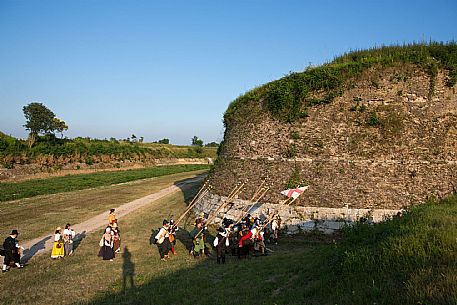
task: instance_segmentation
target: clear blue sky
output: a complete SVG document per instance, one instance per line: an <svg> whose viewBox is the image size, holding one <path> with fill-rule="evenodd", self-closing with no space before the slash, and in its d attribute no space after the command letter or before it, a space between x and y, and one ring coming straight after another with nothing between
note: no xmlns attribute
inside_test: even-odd
<svg viewBox="0 0 457 305"><path fill-rule="evenodd" d="M420 0L406 1L290 1L286 0L202 1L105 0L50 1L0 0L0 131L25 139L27 133L22 126L25 122L21 107L31 102L42 102L69 125L68 137L85 136L101 138L126 138L132 134L151 142L165 137L177 144L189 144L192 136L197 135L206 142L219 141L223 138L222 116L228 105L236 97L254 87L281 77L291 71L301 71L310 64L319 65L346 51L378 45L428 40L447 41L457 39L457 1L424 1Z"/></svg>

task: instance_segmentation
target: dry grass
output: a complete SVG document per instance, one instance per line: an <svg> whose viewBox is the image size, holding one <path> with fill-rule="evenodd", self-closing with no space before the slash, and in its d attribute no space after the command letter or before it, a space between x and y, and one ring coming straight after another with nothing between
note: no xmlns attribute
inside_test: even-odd
<svg viewBox="0 0 457 305"><path fill-rule="evenodd" d="M36 197L1 203L0 208L0 236L6 236L14 228L18 229L20 233L19 239L25 241L47 234L52 233L56 226L63 226L67 223L75 224L79 223L104 211L109 211L110 208L115 208L127 202L146 196L172 184L177 181L205 172L206 171L196 171L142 180L86 190L76 191Z"/></svg>
<svg viewBox="0 0 457 305"><path fill-rule="evenodd" d="M0 294L0 304L49 304L53 303L64 304L87 301L94 297L99 293L113 292L122 289L122 280L125 275L123 265L127 264L131 267L135 285L140 284L151 276L151 270L155 276L165 274L182 265L193 265L193 261L186 253L185 246L180 242L176 250L181 254L172 259L181 263L168 262L164 263L159 260L156 247L149 242L151 230L159 227L163 218L180 213L185 208L184 194L180 192L153 203L147 207L128 215L119 222L122 230L122 249L127 249L131 255L131 259L123 259L122 254L118 255L114 262L104 261L97 257L98 249L98 243L102 230L88 234L77 248L74 256L55 261L51 260L48 254L34 257L23 270L14 270L1 275L0 290L9 292ZM168 184L173 181L192 176L188 173L128 184L128 191L121 186L115 193L110 189L111 198L104 203L109 203L116 199L123 190L123 199L130 196L139 197L143 193L149 193ZM86 191L80 193L80 197L91 198L96 190ZM98 196L102 198L107 190L98 190ZM190 191L194 193L199 189L195 185ZM73 206L77 206L76 199ZM113 286L114 281L119 284Z"/></svg>

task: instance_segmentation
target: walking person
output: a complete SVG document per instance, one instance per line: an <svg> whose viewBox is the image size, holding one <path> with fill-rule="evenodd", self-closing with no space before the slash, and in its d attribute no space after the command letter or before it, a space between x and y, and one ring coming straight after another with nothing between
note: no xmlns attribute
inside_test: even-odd
<svg viewBox="0 0 457 305"><path fill-rule="evenodd" d="M114 209L110 209L110 212L108 216L108 226L112 227L114 223L117 223L117 217L116 219L115 209L113 208Z"/></svg>
<svg viewBox="0 0 457 305"><path fill-rule="evenodd" d="M273 216L273 219L271 225L272 234L270 236L270 241L276 243L274 244L278 244L278 238L280 231L281 222L281 218L278 213Z"/></svg>
<svg viewBox="0 0 457 305"><path fill-rule="evenodd" d="M23 268L23 266L20 262L20 253L24 248L20 246L17 237L19 233L15 228L10 235L6 238L3 244L4 254L5 258L3 264L2 273L9 271L10 266L11 262L14 262L15 266L19 268Z"/></svg>
<svg viewBox="0 0 457 305"><path fill-rule="evenodd" d="M103 260L106 260L113 261L115 254L113 248L113 237L111 233L111 228L107 227L99 243L100 247L100 250L98 256L103 258Z"/></svg>
<svg viewBox="0 0 457 305"><path fill-rule="evenodd" d="M64 246L64 252L65 256L68 256L73 254L73 240L75 236L75 234L74 230L71 229L71 225L70 224L66 224L63 234Z"/></svg>
<svg viewBox="0 0 457 305"><path fill-rule="evenodd" d="M112 228L113 236L113 248L115 253L120 253L121 249L121 239L120 234L117 223L114 223Z"/></svg>
<svg viewBox="0 0 457 305"><path fill-rule="evenodd" d="M176 240L176 231L180 230L179 229L178 227L174 225L174 221L172 218L169 223L169 237L170 249L173 255L175 255L177 254L175 250Z"/></svg>
<svg viewBox="0 0 457 305"><path fill-rule="evenodd" d="M169 239L169 233L168 231L170 226L168 221L165 218L163 221L163 225L155 237L154 243L157 245L159 252L161 261L166 261L167 258L169 258L168 251L169 253L169 244L170 246Z"/></svg>
<svg viewBox="0 0 457 305"><path fill-rule="evenodd" d="M225 256L227 247L229 247L229 239L227 238L227 234L226 230L222 227L219 227L217 231L218 231L218 233L215 238L213 242L213 244L216 249L217 257L217 263L220 264L225 264Z"/></svg>
<svg viewBox="0 0 457 305"><path fill-rule="evenodd" d="M54 259L60 258L64 257L65 253L64 242L61 227L57 227L54 236L54 241L52 250L51 254L51 258Z"/></svg>
<svg viewBox="0 0 457 305"><path fill-rule="evenodd" d="M196 219L196 224L193 230L189 233L193 243L193 254L195 258L199 258L203 256L205 249L204 251L205 245L205 234L204 232L206 228L204 227L204 223L201 219Z"/></svg>

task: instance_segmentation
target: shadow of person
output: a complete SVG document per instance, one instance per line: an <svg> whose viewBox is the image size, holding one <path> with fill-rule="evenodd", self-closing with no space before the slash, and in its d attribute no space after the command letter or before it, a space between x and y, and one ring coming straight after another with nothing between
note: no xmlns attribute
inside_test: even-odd
<svg viewBox="0 0 457 305"><path fill-rule="evenodd" d="M122 290L125 292L128 288L133 289L131 288L135 288L134 281L134 264L131 259L131 254L126 246L125 246L122 254L123 262L123 270L122 268L123 276L123 283Z"/></svg>
<svg viewBox="0 0 457 305"><path fill-rule="evenodd" d="M45 249L45 244L47 240L51 239L51 236L48 236L44 238L36 243L29 249L24 250L23 256L21 257L21 261L24 265L25 264L39 251Z"/></svg>
<svg viewBox="0 0 457 305"><path fill-rule="evenodd" d="M84 231L82 232L77 234L73 239L73 251L75 251L78 247L82 241L86 236L86 231Z"/></svg>

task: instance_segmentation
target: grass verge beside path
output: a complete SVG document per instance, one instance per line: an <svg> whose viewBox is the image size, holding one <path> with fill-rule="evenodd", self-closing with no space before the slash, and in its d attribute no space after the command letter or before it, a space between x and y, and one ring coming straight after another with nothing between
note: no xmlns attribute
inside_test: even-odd
<svg viewBox="0 0 457 305"><path fill-rule="evenodd" d="M159 200L144 208L126 216L121 223L123 252L113 262L103 261L96 257L101 231L89 234L77 249L75 256L52 262L49 257L40 256L35 259L23 270L14 270L1 276L0 290L9 292L0 295L0 304L10 305L23 304L89 304L93 305L132 304L201 304L236 305L251 304L439 304L456 304L457 298L457 226L457 196L437 203L428 203L411 209L406 215L378 225L359 225L345 232L342 239L331 243L327 238L317 234L293 237L282 237L278 246L270 246L275 252L267 256L240 261L228 255L227 265L217 265L213 257L195 260L187 255L186 244L190 243L188 235L189 225L178 232L177 255L166 262L160 262L156 247L150 244L151 230L160 227L162 219L172 214L177 216L185 207L183 196L189 198L198 191L196 186L184 193L178 193Z"/></svg>
<svg viewBox="0 0 457 305"><path fill-rule="evenodd" d="M136 180L155 177L163 176L177 173L194 171L198 170L209 169L209 165L201 164L191 164L189 165L178 165L164 166L115 172L101 172L88 174L72 175L42 179L36 179L14 183L0 183L0 202L5 201L9 201L41 195L54 194L97 187L123 183Z"/></svg>
<svg viewBox="0 0 457 305"><path fill-rule="evenodd" d="M408 304L457 305L457 195L447 199L414 207L404 215L387 222L374 225L360 224L343 232L343 239L325 245L325 238L319 243L309 243L311 237L316 238L313 234L304 237L280 238L280 244L270 256L243 261L231 260L224 266L217 266L213 260L188 263L181 258L156 266L147 262L148 258L141 256L141 249L133 249L132 257L137 256L136 261L146 275L140 274L136 279L136 286L125 291L123 281L119 282L103 295L91 301L91 305L128 304L216 304L220 305L265 304Z"/></svg>
<svg viewBox="0 0 457 305"><path fill-rule="evenodd" d="M67 223L75 224L84 221L105 211L107 214L110 208L116 208L121 205L131 201L159 191L177 182L207 172L203 170L199 171L181 173L159 177L134 181L128 183L50 195L41 196L0 203L0 236L6 236L10 233L11 229L18 229L20 233L19 240L23 241L30 240L34 238L53 233L57 226L63 226Z"/></svg>

